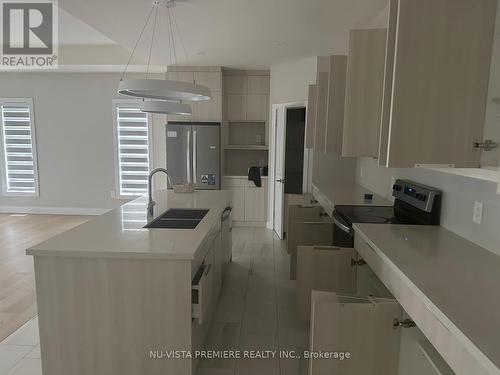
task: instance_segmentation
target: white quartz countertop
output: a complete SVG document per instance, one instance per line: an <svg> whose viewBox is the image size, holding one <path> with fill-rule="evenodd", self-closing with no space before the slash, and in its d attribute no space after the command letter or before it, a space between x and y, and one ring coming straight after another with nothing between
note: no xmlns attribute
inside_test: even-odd
<svg viewBox="0 0 500 375"><path fill-rule="evenodd" d="M97 217L77 227L30 248L25 252L29 255L42 256L117 257L160 258L186 260L194 259L197 251L208 237L218 231L220 227L220 217L225 208L230 205L230 195L225 190L197 191L190 193L175 193L171 190L160 190L154 192L154 200L156 201L154 217L148 220L146 213L147 197L143 196L105 214ZM170 208L192 208L209 209L209 211L195 229L164 229L160 228L144 229L144 226Z"/></svg>
<svg viewBox="0 0 500 375"><path fill-rule="evenodd" d="M386 206L392 206L393 203L381 196L374 193L368 189L356 184L328 184L314 183L313 185L334 205L363 205ZM363 197L365 193L373 194L373 200L367 200Z"/></svg>
<svg viewBox="0 0 500 375"><path fill-rule="evenodd" d="M425 305L441 322L444 326L468 346L472 345L471 349L477 348L498 370L500 366L500 321L499 317L500 307L500 256L493 253L439 226L382 225L376 224L354 224L355 233L365 240L380 257L394 269L398 270L407 278L407 282L420 291L424 298Z"/></svg>

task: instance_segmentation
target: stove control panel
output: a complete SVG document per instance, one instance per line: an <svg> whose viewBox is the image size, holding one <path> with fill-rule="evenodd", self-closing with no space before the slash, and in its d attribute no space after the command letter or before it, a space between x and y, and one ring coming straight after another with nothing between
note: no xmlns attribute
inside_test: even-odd
<svg viewBox="0 0 500 375"><path fill-rule="evenodd" d="M408 180L397 180L392 188L394 197L426 212L432 212L435 203L441 196L441 191L431 187Z"/></svg>

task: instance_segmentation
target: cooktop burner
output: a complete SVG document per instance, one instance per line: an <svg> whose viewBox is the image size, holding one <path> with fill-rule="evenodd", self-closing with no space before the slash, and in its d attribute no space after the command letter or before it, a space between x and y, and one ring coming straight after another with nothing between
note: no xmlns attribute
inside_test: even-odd
<svg viewBox="0 0 500 375"><path fill-rule="evenodd" d="M356 223L389 223L393 222L395 218L394 211L394 207L390 206L368 206L337 205L335 208L336 213L340 214L349 224Z"/></svg>

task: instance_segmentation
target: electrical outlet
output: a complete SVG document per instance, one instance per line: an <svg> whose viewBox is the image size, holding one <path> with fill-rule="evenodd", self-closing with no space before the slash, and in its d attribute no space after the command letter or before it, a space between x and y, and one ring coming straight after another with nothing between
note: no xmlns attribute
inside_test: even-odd
<svg viewBox="0 0 500 375"><path fill-rule="evenodd" d="M364 168L362 167L360 167L360 177L363 178L364 176Z"/></svg>
<svg viewBox="0 0 500 375"><path fill-rule="evenodd" d="M481 224L482 223L483 209L483 203L479 202L475 202L474 205L473 218L473 222L477 224Z"/></svg>
<svg viewBox="0 0 500 375"><path fill-rule="evenodd" d="M110 193L110 197L112 198L116 198L116 195L114 190L111 190Z"/></svg>

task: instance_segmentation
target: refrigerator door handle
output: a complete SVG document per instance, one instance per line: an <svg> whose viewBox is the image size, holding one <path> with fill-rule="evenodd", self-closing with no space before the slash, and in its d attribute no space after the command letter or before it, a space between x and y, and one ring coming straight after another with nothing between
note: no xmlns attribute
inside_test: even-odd
<svg viewBox="0 0 500 375"><path fill-rule="evenodd" d="M193 130L193 159L192 163L193 167L193 182L196 186L197 182L197 131L195 130Z"/></svg>
<svg viewBox="0 0 500 375"><path fill-rule="evenodd" d="M191 155L190 151L191 147L191 132L189 129L187 132L187 144L186 151L187 155L186 158L187 164L186 162L187 174L187 182L190 183L191 183Z"/></svg>

